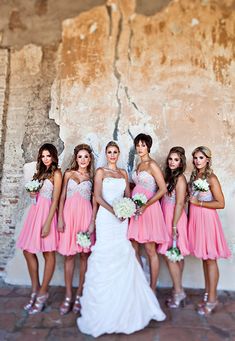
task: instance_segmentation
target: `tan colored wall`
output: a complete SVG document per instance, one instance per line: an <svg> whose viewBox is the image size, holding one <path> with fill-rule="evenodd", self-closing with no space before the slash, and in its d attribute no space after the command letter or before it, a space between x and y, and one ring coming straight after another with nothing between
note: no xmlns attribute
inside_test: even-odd
<svg viewBox="0 0 235 341"><path fill-rule="evenodd" d="M188 158L187 177L191 170L191 152L196 146L204 144L210 147L213 153L213 166L222 183L226 199L226 208L219 212L230 247L235 255L235 231L234 227L235 187L233 179L235 172L235 107L234 92L235 78L234 1L229 0L217 1L204 0L146 1L125 0L77 2L69 0L66 12L61 0L55 14L52 1L41 2L36 0L33 7L26 1L27 11L19 6L17 20L12 19L13 15L8 6L8 29L2 28L2 51L8 66L0 72L4 76L0 88L7 89L4 104L1 108L1 90L0 95L0 112L5 113L6 124L2 119L5 134L3 139L4 153L1 202L2 208L1 212L2 268L8 263L5 279L10 282L25 283L25 270L15 276L14 270L23 262L20 252L14 253L13 233L19 234L20 222L25 205L25 195L22 191L23 175L23 165L26 161L27 177L33 170L31 163L35 157L38 145L47 140L55 142L61 152L61 165L65 168L75 144L84 141L92 145L96 154L107 140L115 137L125 148L124 156L132 169L134 156L131 149L133 136L142 131L151 134L154 140L153 156L161 165L170 147L180 145L185 147ZM192 258L187 258L184 278L186 286L193 287L203 286L200 262ZM230 273L235 271L234 255L229 261L220 261L221 276L220 288L235 290L235 279L231 279ZM62 261L59 257L58 268L53 283L62 284ZM169 285L169 277L163 264L161 271L160 286ZM36 21L31 36L28 32L32 18L28 18L28 11ZM23 36L17 41L18 31L23 32ZM7 77L7 68L12 71ZM18 23L16 29L12 23Z"/></svg>

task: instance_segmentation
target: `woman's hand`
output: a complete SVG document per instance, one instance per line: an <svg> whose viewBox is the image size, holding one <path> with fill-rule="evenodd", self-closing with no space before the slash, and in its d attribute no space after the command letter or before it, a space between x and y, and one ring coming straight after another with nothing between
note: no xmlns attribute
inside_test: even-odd
<svg viewBox="0 0 235 341"><path fill-rule="evenodd" d="M65 228L64 223L64 222L62 218L60 218L59 217L58 222L57 230L62 233L64 232L64 226Z"/></svg>
<svg viewBox="0 0 235 341"><path fill-rule="evenodd" d="M29 192L30 196L31 199L32 197L32 199L36 198L37 194L37 192Z"/></svg>
<svg viewBox="0 0 235 341"><path fill-rule="evenodd" d="M189 202L190 200L190 203L194 205L199 206L199 202L200 203L196 197L195 196L191 196Z"/></svg>
<svg viewBox="0 0 235 341"><path fill-rule="evenodd" d="M88 229L88 233L90 234L94 233L95 229L95 222L93 219L90 224Z"/></svg>
<svg viewBox="0 0 235 341"><path fill-rule="evenodd" d="M47 237L49 235L50 231L50 224L49 223L45 223L42 229L41 236L43 238Z"/></svg>
<svg viewBox="0 0 235 341"><path fill-rule="evenodd" d="M147 205L145 204L140 207L136 209L136 215L142 215L147 207Z"/></svg>

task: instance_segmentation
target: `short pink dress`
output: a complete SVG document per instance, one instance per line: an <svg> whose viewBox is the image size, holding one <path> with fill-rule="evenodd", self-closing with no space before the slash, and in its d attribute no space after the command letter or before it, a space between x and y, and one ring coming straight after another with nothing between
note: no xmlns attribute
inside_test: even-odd
<svg viewBox="0 0 235 341"><path fill-rule="evenodd" d="M27 251L31 253L45 252L56 251L58 243L57 220L57 212L55 213L53 218L51 224L50 232L48 236L44 238L41 237L42 228L48 216L52 200L53 189L54 187L52 183L49 179L45 179L41 188L37 196L36 204L31 204L29 211L20 234L16 244L17 247Z"/></svg>
<svg viewBox="0 0 235 341"><path fill-rule="evenodd" d="M221 223L216 209L211 209L190 204L189 219L188 229L189 241L189 246L191 254L198 258L205 260L208 259L226 258L230 257L231 253L227 245L224 235ZM209 190L206 192L192 192L195 197L196 195L199 201L212 201L213 197L211 191Z"/></svg>
<svg viewBox="0 0 235 341"><path fill-rule="evenodd" d="M162 246L161 252L165 253L167 250L169 242L169 238L166 225L164 219L163 215L159 201L157 201L148 207L147 207L143 214L139 216L137 220L133 216L130 221L128 232L128 239L136 241L140 243L154 242L157 244L161 244ZM146 171L140 171L137 175L137 172L135 171L132 178L136 185L132 193L132 196L138 193L142 193L149 199L154 196L157 190L157 186L154 177Z"/></svg>
<svg viewBox="0 0 235 341"><path fill-rule="evenodd" d="M165 194L163 197L161 201L161 205L165 221L168 231L169 239L168 248L171 248L173 243L172 232L173 220L176 201L176 190L174 189L171 193L171 195ZM180 218L177 224L177 229L178 235L177 242L177 246L180 250L181 254L184 256L189 255L190 251L189 250L188 236L187 229L187 216L185 210L183 210ZM158 250L161 254L161 244L158 249Z"/></svg>
<svg viewBox="0 0 235 341"><path fill-rule="evenodd" d="M78 232L85 232L88 230L92 215L91 194L92 184L90 180L79 183L72 179L68 179L66 199L64 206L63 214L64 222L64 232L60 233L60 238L57 251L64 256L68 256L83 252L87 253L90 252L90 247L85 248L80 246L76 242L76 237ZM92 245L94 244L94 233L90 236Z"/></svg>

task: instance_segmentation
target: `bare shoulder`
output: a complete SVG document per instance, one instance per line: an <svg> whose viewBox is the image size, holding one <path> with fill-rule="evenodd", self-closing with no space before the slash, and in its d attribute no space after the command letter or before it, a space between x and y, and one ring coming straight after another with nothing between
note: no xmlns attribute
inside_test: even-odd
<svg viewBox="0 0 235 341"><path fill-rule="evenodd" d="M220 183L218 178L213 172L208 178L208 180L210 184L211 185L215 184L219 184Z"/></svg>
<svg viewBox="0 0 235 341"><path fill-rule="evenodd" d="M149 162L149 166L151 170L160 171L160 167L158 165L155 160L151 159Z"/></svg>
<svg viewBox="0 0 235 341"><path fill-rule="evenodd" d="M127 174L126 170L124 169L119 169L122 175L126 178L128 177Z"/></svg>
<svg viewBox="0 0 235 341"><path fill-rule="evenodd" d="M179 184L183 184L187 185L187 183L186 178L184 174L182 174L180 175L179 176L177 181L177 185L179 182Z"/></svg>
<svg viewBox="0 0 235 341"><path fill-rule="evenodd" d="M97 169L95 173L95 176L100 176L98 177L102 176L103 176L103 175L105 171L106 170L102 167L101 167L97 168Z"/></svg>
<svg viewBox="0 0 235 341"><path fill-rule="evenodd" d="M57 178L62 178L62 174L61 169L56 169L54 173L54 177Z"/></svg>

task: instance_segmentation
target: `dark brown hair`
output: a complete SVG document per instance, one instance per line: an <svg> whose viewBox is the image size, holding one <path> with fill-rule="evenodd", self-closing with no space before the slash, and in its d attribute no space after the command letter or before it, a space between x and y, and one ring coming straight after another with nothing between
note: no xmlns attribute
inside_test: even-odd
<svg viewBox="0 0 235 341"><path fill-rule="evenodd" d="M52 144L48 143L44 143L40 148L38 152L36 168L36 172L33 177L35 179L43 180L51 178L53 178L55 170L59 169L58 168L58 153L56 147ZM52 163L48 169L47 168L44 164L42 160L42 155L43 151L48 151L50 154L52 158Z"/></svg>
<svg viewBox="0 0 235 341"><path fill-rule="evenodd" d="M152 137L149 135L143 134L145 133L141 133L139 134L135 137L134 142L135 148L140 141L145 143L148 149L149 154L152 146Z"/></svg>
<svg viewBox="0 0 235 341"><path fill-rule="evenodd" d="M170 193L175 189L177 182L179 176L184 173L184 172L186 168L186 160L184 147L176 146L171 148L166 159L165 170L165 180L168 185L167 186L168 194L172 194ZM168 161L169 158L172 153L176 153L179 157L180 159L180 164L178 168L174 170L171 170L169 166Z"/></svg>

